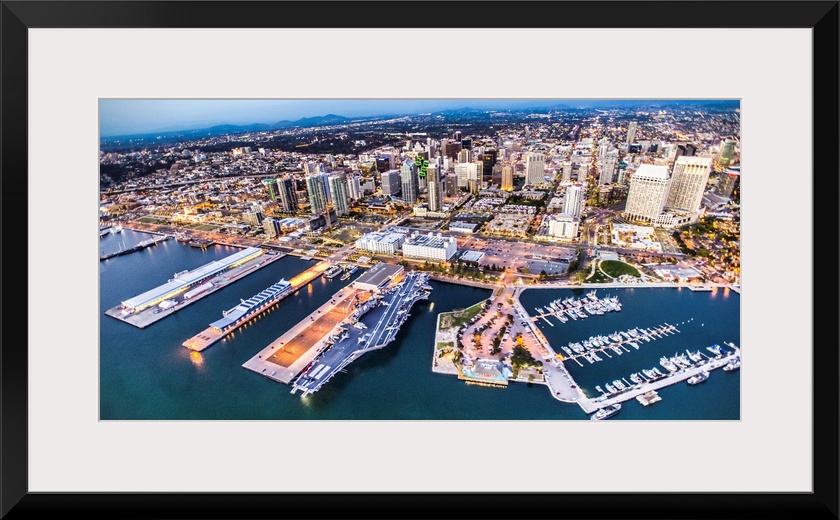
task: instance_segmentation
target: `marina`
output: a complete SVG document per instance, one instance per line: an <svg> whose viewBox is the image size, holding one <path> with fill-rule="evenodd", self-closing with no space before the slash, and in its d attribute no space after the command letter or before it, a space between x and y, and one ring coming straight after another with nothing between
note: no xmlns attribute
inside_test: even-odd
<svg viewBox="0 0 840 520"><path fill-rule="evenodd" d="M622 311L622 306L617 296L599 298L596 294L596 290L592 289L584 297L576 298L570 297L554 300L545 306L535 308L536 313L532 317L532 322L540 318L551 326L555 326L547 317L554 317L561 323L567 323L571 320L578 320L585 319L590 316L602 316L607 313Z"/></svg>
<svg viewBox="0 0 840 520"><path fill-rule="evenodd" d="M174 313L190 304L231 284L245 276L278 260L285 255L272 251L266 251L260 248L245 248L221 260L214 261L192 270L185 270L177 273L164 284L123 301L118 305L107 310L104 314L140 328L146 327ZM201 287L199 292L193 290Z"/></svg>

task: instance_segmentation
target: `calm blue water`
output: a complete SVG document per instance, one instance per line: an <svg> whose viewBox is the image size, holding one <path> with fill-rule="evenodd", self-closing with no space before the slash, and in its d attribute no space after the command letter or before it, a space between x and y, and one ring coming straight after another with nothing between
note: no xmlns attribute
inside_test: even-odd
<svg viewBox="0 0 840 520"><path fill-rule="evenodd" d="M320 390L304 399L290 393L290 388L242 368L242 364L360 274L361 270L347 281L320 279L279 303L260 320L198 354L180 345L220 317L222 312L283 278L289 279L314 263L288 256L142 330L105 315L106 310L129 298L165 282L176 272L197 267L240 250L219 245L203 250L170 240L144 250L100 262L100 417L104 420L269 420L312 419L511 420L588 419L578 406L556 402L544 386L518 383L499 389L467 385L453 377L431 373L434 328L437 313L465 307L489 296L490 291L435 282L430 300L418 302L396 340L385 349L364 355ZM625 310L609 319L626 321L601 322L610 330L683 321L672 316L680 307L707 320L718 319L718 334L698 337L693 349L707 346L704 342L738 341L738 294L732 293L726 298L699 293L656 290L632 289L620 298ZM739 373L715 371L706 383L694 387L682 385L662 390L663 401L647 408L630 401L614 419L739 419ZM638 368L605 365L607 361L572 372L584 388L612 380L610 369L626 376ZM150 237L146 234L126 230L99 240L104 253L128 247ZM529 310L559 296L549 296L560 291L524 291L523 300ZM570 327L544 325L544 333L553 341L551 334L593 334ZM579 327L590 326L606 317L590 317ZM658 318L643 322L638 317L652 314L654 308ZM674 338L687 339L690 331L685 330ZM636 353L640 364L654 366ZM686 293L695 299L680 305ZM642 350L659 344L645 343ZM650 308L652 294L657 306Z"/></svg>

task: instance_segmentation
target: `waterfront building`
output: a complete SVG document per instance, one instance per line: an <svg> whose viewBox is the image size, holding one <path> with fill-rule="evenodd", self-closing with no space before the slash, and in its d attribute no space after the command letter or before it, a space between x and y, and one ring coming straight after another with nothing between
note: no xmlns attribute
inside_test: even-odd
<svg viewBox="0 0 840 520"><path fill-rule="evenodd" d="M298 199L295 182L292 178L287 176L277 179L277 185L280 202L280 207L283 212L290 213L296 212L298 208Z"/></svg>
<svg viewBox="0 0 840 520"><path fill-rule="evenodd" d="M330 192L332 195L332 205L336 212L336 216L342 216L349 213L349 196L347 183L343 175L339 174L333 174L328 177Z"/></svg>
<svg viewBox="0 0 840 520"><path fill-rule="evenodd" d="M263 221L262 226L265 234L270 237L275 237L281 233L281 226L280 221L276 220L271 217L266 217Z"/></svg>
<svg viewBox="0 0 840 520"><path fill-rule="evenodd" d="M375 265L363 273L351 284L355 289L368 291L379 292L404 272L404 268L400 265L381 262Z"/></svg>
<svg viewBox="0 0 840 520"><path fill-rule="evenodd" d="M671 177L669 190L665 205L670 209L683 211L692 214L698 212L711 170L712 164L712 159L707 157L681 156L676 160Z"/></svg>
<svg viewBox="0 0 840 520"><path fill-rule="evenodd" d="M548 223L547 228L548 235L555 238L570 240L577 237L579 228L579 220L573 215L566 213L545 216Z"/></svg>
<svg viewBox="0 0 840 520"><path fill-rule="evenodd" d="M242 218L244 222L253 228L261 227L263 219L263 215L262 211L256 210L250 210L242 213Z"/></svg>
<svg viewBox="0 0 840 520"><path fill-rule="evenodd" d="M400 171L401 187L401 194L403 199L407 204L412 205L417 202L418 194L418 181L416 164L412 161L407 159L402 163Z"/></svg>
<svg viewBox="0 0 840 520"><path fill-rule="evenodd" d="M400 194L401 186L400 171L396 170L389 170L381 174L381 187L383 195L388 196L395 196Z"/></svg>
<svg viewBox="0 0 840 520"><path fill-rule="evenodd" d="M185 271L176 274L166 283L156 288L121 302L121 309L128 313L140 311L180 294L222 272L245 263L265 253L261 248L249 247L220 260L216 260L190 271Z"/></svg>
<svg viewBox="0 0 840 520"><path fill-rule="evenodd" d="M403 243L403 256L407 258L435 261L441 262L448 261L457 251L457 244L454 237L445 237L440 234L435 235L430 231L426 236L415 232L406 239Z"/></svg>
<svg viewBox="0 0 840 520"><path fill-rule="evenodd" d="M526 162L526 183L531 184L542 184L545 180L545 155L537 152L533 152L528 154Z"/></svg>
<svg viewBox="0 0 840 520"><path fill-rule="evenodd" d="M401 248L406 236L404 233L390 232L370 232L357 239L355 243L357 249L383 255L394 256Z"/></svg>
<svg viewBox="0 0 840 520"><path fill-rule="evenodd" d="M663 210L668 193L670 179L667 167L647 164L643 164L631 175L626 205L623 216L629 220L655 222Z"/></svg>
<svg viewBox="0 0 840 520"><path fill-rule="evenodd" d="M327 205L327 185L325 175L321 174L315 174L306 176L307 192L312 215L317 215L326 211Z"/></svg>

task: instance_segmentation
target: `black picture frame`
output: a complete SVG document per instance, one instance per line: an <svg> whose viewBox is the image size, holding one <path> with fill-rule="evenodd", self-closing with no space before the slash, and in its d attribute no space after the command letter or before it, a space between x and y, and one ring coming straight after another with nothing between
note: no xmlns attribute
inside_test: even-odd
<svg viewBox="0 0 840 520"><path fill-rule="evenodd" d="M716 1L464 2L378 2L72 1L2 1L2 32L2 221L10 256L2 267L4 288L2 299L6 327L2 329L2 396L0 514L3 518L53 518L71 515L110 518L449 518L685 518L838 518L838 382L837 293L828 288L829 302L818 303L814 290L813 335L821 340L813 345L813 491L809 493L498 493L486 494L368 493L190 493L29 493L27 487L27 342L19 339L27 319L27 266L26 248L19 243L27 208L27 31L31 28L136 28L387 27L596 28L810 28L813 34L814 228L815 238L814 273L827 272L827 283L838 284L829 265L837 260L837 215L833 213L838 192L838 1ZM498 7L524 12L540 12L540 16L499 16ZM434 11L438 3L447 16L410 16L412 10Z"/></svg>

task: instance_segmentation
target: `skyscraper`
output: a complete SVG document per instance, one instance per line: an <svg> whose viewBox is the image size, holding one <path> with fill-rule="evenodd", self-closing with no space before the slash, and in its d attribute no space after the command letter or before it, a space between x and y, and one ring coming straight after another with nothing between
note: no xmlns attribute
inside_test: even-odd
<svg viewBox="0 0 840 520"><path fill-rule="evenodd" d="M383 195L387 196L398 195L401 189L400 171L396 170L390 170L383 173L381 177L381 187Z"/></svg>
<svg viewBox="0 0 840 520"><path fill-rule="evenodd" d="M616 168L618 164L618 159L617 155L608 153L604 158L599 178L598 185L606 185L612 183L615 175Z"/></svg>
<svg viewBox="0 0 840 520"><path fill-rule="evenodd" d="M408 204L414 204L417 202L418 188L418 184L417 169L415 163L407 158L402 164L400 172L401 182L401 192L403 200Z"/></svg>
<svg viewBox="0 0 840 520"><path fill-rule="evenodd" d="M469 163L471 160L471 153L469 149L463 149L457 153L457 159L458 163Z"/></svg>
<svg viewBox="0 0 840 520"><path fill-rule="evenodd" d="M448 173L445 178L445 191L447 197L457 197L459 194L459 188L457 175L454 173Z"/></svg>
<svg viewBox="0 0 840 520"><path fill-rule="evenodd" d="M539 184L544 182L545 172L545 156L541 153L533 152L528 155L526 162L526 182L529 184Z"/></svg>
<svg viewBox="0 0 840 520"><path fill-rule="evenodd" d="M574 218L579 218L583 207L583 201L584 193L582 184L578 183L572 185L567 188L565 196L563 213L569 214Z"/></svg>
<svg viewBox="0 0 840 520"><path fill-rule="evenodd" d="M721 167L728 168L731 164L732 158L734 154L735 148L735 141L731 139L726 139L723 143L721 147L719 163Z"/></svg>
<svg viewBox="0 0 840 520"><path fill-rule="evenodd" d="M502 172L501 189L511 191L514 189L514 170L512 165L504 165L502 168Z"/></svg>
<svg viewBox="0 0 840 520"><path fill-rule="evenodd" d="M627 144L629 145L634 143L637 124L636 122L631 122L628 127L627 140Z"/></svg>
<svg viewBox="0 0 840 520"><path fill-rule="evenodd" d="M283 212L290 213L296 212L298 208L298 200L295 182L291 177L288 176L277 179L277 185L279 194L280 204Z"/></svg>
<svg viewBox="0 0 840 520"><path fill-rule="evenodd" d="M346 215L349 211L348 188L344 175L338 174L333 174L328 177L329 186L332 197L332 206L338 216Z"/></svg>
<svg viewBox="0 0 840 520"><path fill-rule="evenodd" d="M497 152L495 149L487 149L482 153L481 158L483 165L483 170L482 174L483 180L488 182L492 181L492 176L493 168L496 164Z"/></svg>
<svg viewBox="0 0 840 520"><path fill-rule="evenodd" d="M325 175L320 174L306 176L307 193L312 214L317 215L325 212L327 205L327 191Z"/></svg>
<svg viewBox="0 0 840 520"><path fill-rule="evenodd" d="M270 200L276 201L277 197L277 179L263 179L262 182L266 188L269 194Z"/></svg>
<svg viewBox="0 0 840 520"><path fill-rule="evenodd" d="M562 169L562 182L567 183L571 182L571 176L573 165L572 161L564 161L562 164L563 168Z"/></svg>
<svg viewBox="0 0 840 520"><path fill-rule="evenodd" d="M675 163L671 177L669 190L665 205L670 208L691 213L698 212L712 167L712 159L707 157L680 156Z"/></svg>
<svg viewBox="0 0 840 520"><path fill-rule="evenodd" d="M354 174L349 177L348 182L348 194L351 200L358 200L363 197L363 193L361 185L361 175Z"/></svg>
<svg viewBox="0 0 840 520"><path fill-rule="evenodd" d="M442 183L436 174L428 177L428 208L432 211L440 211L442 207L443 191Z"/></svg>
<svg viewBox="0 0 840 520"><path fill-rule="evenodd" d="M657 166L643 163L630 178L629 189L624 213L624 217L630 220L654 222L662 212L668 194L669 182L669 172L667 166Z"/></svg>
<svg viewBox="0 0 840 520"><path fill-rule="evenodd" d="M725 198L731 198L734 190L739 181L740 175L740 170L734 169L730 169L725 172L722 172L719 176L718 182L714 189L714 193L719 196Z"/></svg>

